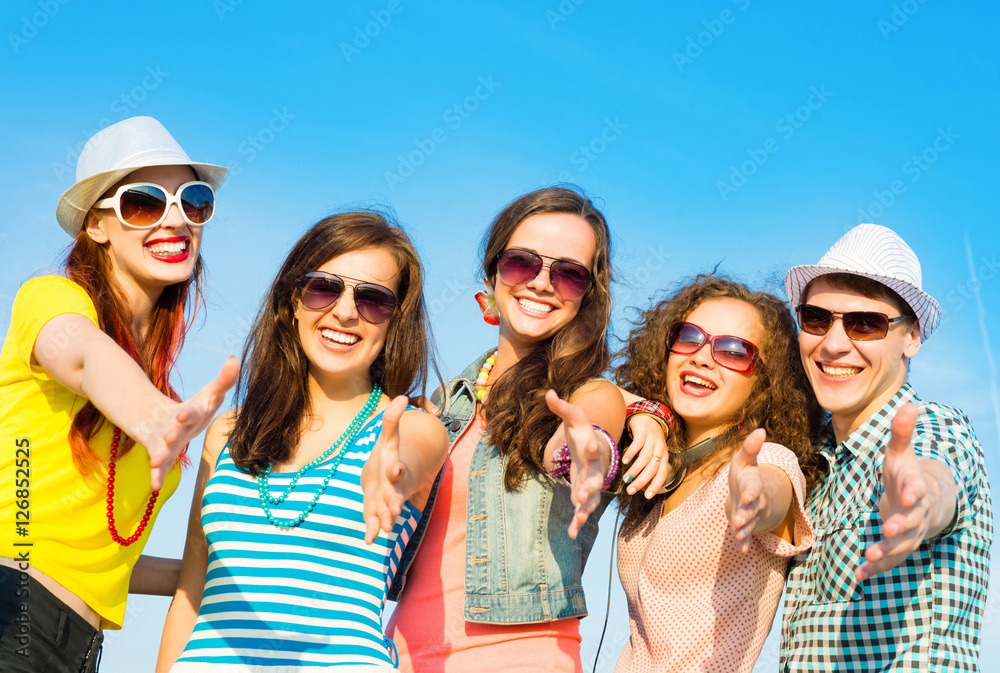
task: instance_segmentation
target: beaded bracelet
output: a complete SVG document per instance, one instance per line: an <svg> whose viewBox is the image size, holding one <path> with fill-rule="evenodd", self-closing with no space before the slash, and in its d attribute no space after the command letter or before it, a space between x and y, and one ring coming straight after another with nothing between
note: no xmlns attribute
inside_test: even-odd
<svg viewBox="0 0 1000 673"><path fill-rule="evenodd" d="M552 462L556 465L548 474L564 485L570 485L570 471L572 459L568 446L568 441L565 442L552 453ZM593 425L593 430L606 439L611 449L611 463L609 471L601 490L607 490L614 481L621 465L621 454L618 446L610 434L598 425Z"/></svg>

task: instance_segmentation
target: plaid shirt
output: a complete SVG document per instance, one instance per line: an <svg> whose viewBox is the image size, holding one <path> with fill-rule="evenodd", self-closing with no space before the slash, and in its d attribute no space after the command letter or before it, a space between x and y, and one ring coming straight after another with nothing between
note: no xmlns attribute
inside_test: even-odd
<svg viewBox="0 0 1000 673"><path fill-rule="evenodd" d="M919 400L908 383L879 411L838 446L828 426L817 447L830 465L825 480L814 490L809 506L817 538L812 548L794 558L786 588L781 647L781 671L978 671L980 625L988 594L989 560L993 515L983 453L965 414L954 408ZM913 401L920 409L914 439L915 454L947 464L956 480L958 497L956 520L936 538L926 540L898 567L859 583L854 576L866 549L881 538L879 499L882 493L882 464L889 439L891 421L901 404Z"/></svg>

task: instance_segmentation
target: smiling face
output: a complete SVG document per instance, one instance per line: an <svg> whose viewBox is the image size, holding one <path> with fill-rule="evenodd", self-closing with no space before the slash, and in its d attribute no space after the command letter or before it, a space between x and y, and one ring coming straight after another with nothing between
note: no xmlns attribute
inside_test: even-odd
<svg viewBox="0 0 1000 673"><path fill-rule="evenodd" d="M713 358L710 346L707 342L693 354L683 355L671 352L667 360L667 393L674 410L684 421L690 445L719 434L727 427L735 423L749 396L757 377L756 370L746 374L741 374L718 365ZM709 299L699 305L684 319L713 336L735 336L750 341L761 349L764 335L761 319L757 310L745 302L730 298ZM759 358L765 362L768 354L761 352Z"/></svg>
<svg viewBox="0 0 1000 673"><path fill-rule="evenodd" d="M494 281L495 293L500 319L500 339L509 343L517 351L529 350L539 343L551 338L574 319L579 311L584 298L568 299L560 295L552 286L548 268L543 268L538 275L526 282L515 286L508 286L497 273ZM597 245L595 236L590 224L580 216L566 213L543 213L526 218L511 236L504 249L513 248L530 251L545 257L576 262L589 270L593 269ZM546 267L552 259L545 259Z"/></svg>
<svg viewBox="0 0 1000 673"><path fill-rule="evenodd" d="M153 229L141 230L129 228L122 224L112 209L96 209L97 218L88 218L87 233L97 243L106 244L116 278L129 295L137 288L148 294L158 295L164 287L181 282L191 277L198 257L203 227L190 227L184 222L177 204L172 204L164 221ZM190 166L163 166L142 168L132 173L105 192L104 197L113 196L121 185L142 182L156 183L173 195L181 184L199 179Z"/></svg>
<svg viewBox="0 0 1000 673"><path fill-rule="evenodd" d="M841 319L835 319L828 332L821 336L800 332L798 338L802 363L820 405L831 413L836 439L841 442L886 403L906 381L907 359L914 356L920 347L919 327L915 322L909 329L903 324L892 324L885 338L872 341L853 341L846 335ZM836 287L821 276L813 282L802 302L837 312L870 311L882 313L892 318L900 315L899 309L889 300L870 298L851 290Z"/></svg>
<svg viewBox="0 0 1000 673"><path fill-rule="evenodd" d="M363 388L370 383L369 369L382 350L391 324L395 315L382 324L371 324L359 316L354 300L354 289L346 286L343 293L333 305L317 310L306 308L296 294L295 307L300 342L309 362L309 376L318 381L351 381ZM399 298L400 269L392 255L382 248L363 248L338 255L314 270L352 279L346 282L353 285L355 281L374 283L386 287Z"/></svg>

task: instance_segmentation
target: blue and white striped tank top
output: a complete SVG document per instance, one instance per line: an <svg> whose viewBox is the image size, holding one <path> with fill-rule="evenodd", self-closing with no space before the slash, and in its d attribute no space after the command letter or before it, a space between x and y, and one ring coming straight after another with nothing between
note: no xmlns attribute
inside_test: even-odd
<svg viewBox="0 0 1000 673"><path fill-rule="evenodd" d="M365 545L360 475L381 430L381 413L363 427L312 512L295 528L278 528L270 523L259 502L257 480L233 464L227 444L205 489L200 517L208 544L208 564L203 598L192 636L172 671L228 671L274 673L317 667L344 666L373 666L391 670L395 652L390 652L382 627L383 605L403 551L422 513L406 502L390 534L381 533L371 546ZM275 517L288 520L301 512L318 490L334 458L306 471L284 503L270 506ZM292 473L271 473L268 487L274 497L284 492L292 477Z"/></svg>

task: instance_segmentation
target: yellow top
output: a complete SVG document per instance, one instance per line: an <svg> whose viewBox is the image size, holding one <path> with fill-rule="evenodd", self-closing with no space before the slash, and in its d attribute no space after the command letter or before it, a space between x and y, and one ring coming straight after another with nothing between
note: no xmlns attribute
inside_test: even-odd
<svg viewBox="0 0 1000 673"><path fill-rule="evenodd" d="M130 576L160 509L179 484L180 468L176 466L168 472L148 525L140 540L126 548L112 541L106 516L107 474L114 425L106 421L90 443L104 466L86 478L73 465L68 435L73 418L88 400L60 384L32 358L35 342L42 327L58 314L77 313L98 324L95 306L82 287L63 277L45 276L24 283L14 300L10 325L0 355L0 440L5 445L0 451L0 557L24 559L86 602L101 618L101 629L121 629ZM141 521L151 493L148 453L137 445L117 461L115 487L115 521L122 538L131 535Z"/></svg>

